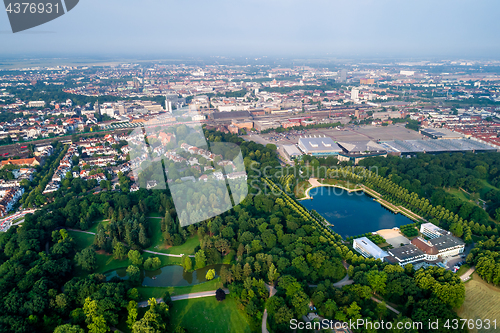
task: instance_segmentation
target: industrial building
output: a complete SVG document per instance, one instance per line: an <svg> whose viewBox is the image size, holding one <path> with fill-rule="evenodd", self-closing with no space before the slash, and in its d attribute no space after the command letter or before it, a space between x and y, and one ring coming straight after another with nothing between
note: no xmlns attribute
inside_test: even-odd
<svg viewBox="0 0 500 333"><path fill-rule="evenodd" d="M356 164L361 160L367 157L378 156L387 156L387 150L379 144L371 140L366 141L344 142L338 142L338 145L342 148L342 152L339 155L338 159L341 161L352 161Z"/></svg>
<svg viewBox="0 0 500 333"><path fill-rule="evenodd" d="M235 126L239 129L244 129L250 131L253 127L254 125L252 120L237 120L233 119L231 123L231 124Z"/></svg>
<svg viewBox="0 0 500 333"><path fill-rule="evenodd" d="M238 120L245 119L251 119L252 117L249 111L232 111L230 112L214 112L209 115L210 119L217 121L229 121L234 119Z"/></svg>
<svg viewBox="0 0 500 333"><path fill-rule="evenodd" d="M381 145L390 153L394 153L404 155L413 155L417 153L433 153L435 154L440 153L463 152L492 152L497 151L497 148L488 145L475 140L465 139L450 139L448 140L398 140L381 142Z"/></svg>
<svg viewBox="0 0 500 333"><path fill-rule="evenodd" d="M422 134L429 137L433 139L460 139L464 137L464 135L459 133L454 132L448 129L442 128L437 129L431 128L423 128L418 131Z"/></svg>
<svg viewBox="0 0 500 333"><path fill-rule="evenodd" d="M374 243L366 237L361 237L353 240L353 248L363 256L363 257L368 258L382 259L389 255Z"/></svg>
<svg viewBox="0 0 500 333"><path fill-rule="evenodd" d="M260 132L265 130L278 128L282 126L281 125L279 122L273 121L257 121L255 122L254 123L254 128L258 131Z"/></svg>
<svg viewBox="0 0 500 333"><path fill-rule="evenodd" d="M298 144L299 149L305 154L313 156L324 157L326 156L337 155L342 152L342 150L337 143L334 142L331 138L327 137L310 137L308 138L300 138Z"/></svg>
<svg viewBox="0 0 500 333"><path fill-rule="evenodd" d="M283 149L285 156L291 160L298 159L302 156L302 154L298 148L294 145L283 145Z"/></svg>

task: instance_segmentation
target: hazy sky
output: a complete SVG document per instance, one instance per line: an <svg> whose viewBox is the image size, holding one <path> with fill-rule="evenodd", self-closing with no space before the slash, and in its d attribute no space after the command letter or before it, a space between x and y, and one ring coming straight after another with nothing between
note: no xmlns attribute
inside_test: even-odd
<svg viewBox="0 0 500 333"><path fill-rule="evenodd" d="M167 56L184 55L195 56L218 55L254 56L267 55L271 56L400 57L500 58L500 0L348 0L344 1L328 0L117 0L80 0L79 4L70 12L51 22L24 32L12 34L6 12L0 13L0 56L35 55L55 56L59 55L142 56Z"/></svg>

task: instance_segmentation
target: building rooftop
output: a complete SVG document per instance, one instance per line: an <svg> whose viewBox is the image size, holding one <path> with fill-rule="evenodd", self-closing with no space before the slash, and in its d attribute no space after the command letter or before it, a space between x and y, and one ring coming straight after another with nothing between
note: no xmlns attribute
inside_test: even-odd
<svg viewBox="0 0 500 333"><path fill-rule="evenodd" d="M388 254L366 237L359 237L361 238L354 239L354 242L364 249L365 251L375 258L382 258L387 256Z"/></svg>
<svg viewBox="0 0 500 333"><path fill-rule="evenodd" d="M251 119L252 115L247 111L232 111L230 112L215 112L211 114L211 118L215 120L223 120L242 119L247 118Z"/></svg>
<svg viewBox="0 0 500 333"><path fill-rule="evenodd" d="M433 245L435 247L440 251L446 249L457 246L465 245L465 243L460 239L456 237L449 235L444 235L444 236L429 240L429 243Z"/></svg>
<svg viewBox="0 0 500 333"><path fill-rule="evenodd" d="M440 139L458 138L462 138L464 134L457 133L447 129L443 128L436 129L432 128L424 128L426 129L421 129L420 132L425 135L427 135L433 138Z"/></svg>
<svg viewBox="0 0 500 333"><path fill-rule="evenodd" d="M425 255L425 253L414 245L413 244L409 244L398 248L388 250L389 254L393 256L401 261L404 261L417 256L421 256Z"/></svg>
<svg viewBox="0 0 500 333"><path fill-rule="evenodd" d="M451 139L449 140L402 140L386 141L381 144L389 151L404 153L419 153L426 152L430 153L435 152L454 152L477 151L495 151L498 149L491 146L474 140L464 139Z"/></svg>
<svg viewBox="0 0 500 333"><path fill-rule="evenodd" d="M298 156L302 155L302 154L298 148L294 145L283 145L283 148L288 155L289 156Z"/></svg>
<svg viewBox="0 0 500 333"><path fill-rule="evenodd" d="M357 141L341 142L337 142L343 149L346 153L352 154L356 154L377 153L385 153L386 149L379 144L371 140L365 141Z"/></svg>
<svg viewBox="0 0 500 333"><path fill-rule="evenodd" d="M334 142L331 138L327 137L311 137L307 138L299 138L299 145L306 150L305 153L309 153L309 152L313 153L328 152L341 152L342 150L337 143Z"/></svg>
<svg viewBox="0 0 500 333"><path fill-rule="evenodd" d="M424 228L436 233L443 235L449 234L449 232L440 228L434 224L432 223L423 223L420 228L421 232Z"/></svg>
<svg viewBox="0 0 500 333"><path fill-rule="evenodd" d="M432 255L437 255L439 251L438 251L437 247L434 246L429 242L424 239L417 237L412 240L411 243L421 250L427 254Z"/></svg>

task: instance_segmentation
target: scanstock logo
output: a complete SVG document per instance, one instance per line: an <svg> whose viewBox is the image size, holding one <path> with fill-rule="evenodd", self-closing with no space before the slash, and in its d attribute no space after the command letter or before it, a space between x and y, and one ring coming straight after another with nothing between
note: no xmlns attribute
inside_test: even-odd
<svg viewBox="0 0 500 333"><path fill-rule="evenodd" d="M5 6L13 33L19 32L25 30L44 24L61 16L73 9L78 4L79 0L43 0L4 0Z"/></svg>
<svg viewBox="0 0 500 333"><path fill-rule="evenodd" d="M218 142L218 138L211 135L206 139L200 122L188 120L192 117L178 117L180 122L176 121L174 115L167 113L136 128L127 138L130 158L130 166L133 172L135 182L138 187L152 190L168 188L171 194L178 218L181 226L187 226L221 214L242 202L248 194L247 177L240 147L236 144L227 142ZM183 116L191 116L196 119L197 113L187 111ZM184 110L176 110L181 115Z"/></svg>

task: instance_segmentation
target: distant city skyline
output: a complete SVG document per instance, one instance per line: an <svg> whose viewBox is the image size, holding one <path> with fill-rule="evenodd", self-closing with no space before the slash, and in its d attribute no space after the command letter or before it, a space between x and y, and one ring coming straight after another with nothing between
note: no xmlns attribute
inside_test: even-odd
<svg viewBox="0 0 500 333"><path fill-rule="evenodd" d="M0 57L31 56L61 57L65 56L138 57L198 56L202 57L216 55L239 56L260 56L376 58L394 57L419 59L427 57L457 59L500 59L500 23L497 18L500 7L499 1L489 0L478 2L459 0L404 2L397 0L328 1L264 0L240 1L236 2L227 0L181 2L153 0L147 2L110 0L106 1L84 0L72 11L53 21L25 32L11 34L6 12L0 14L0 39L2 43Z"/></svg>

